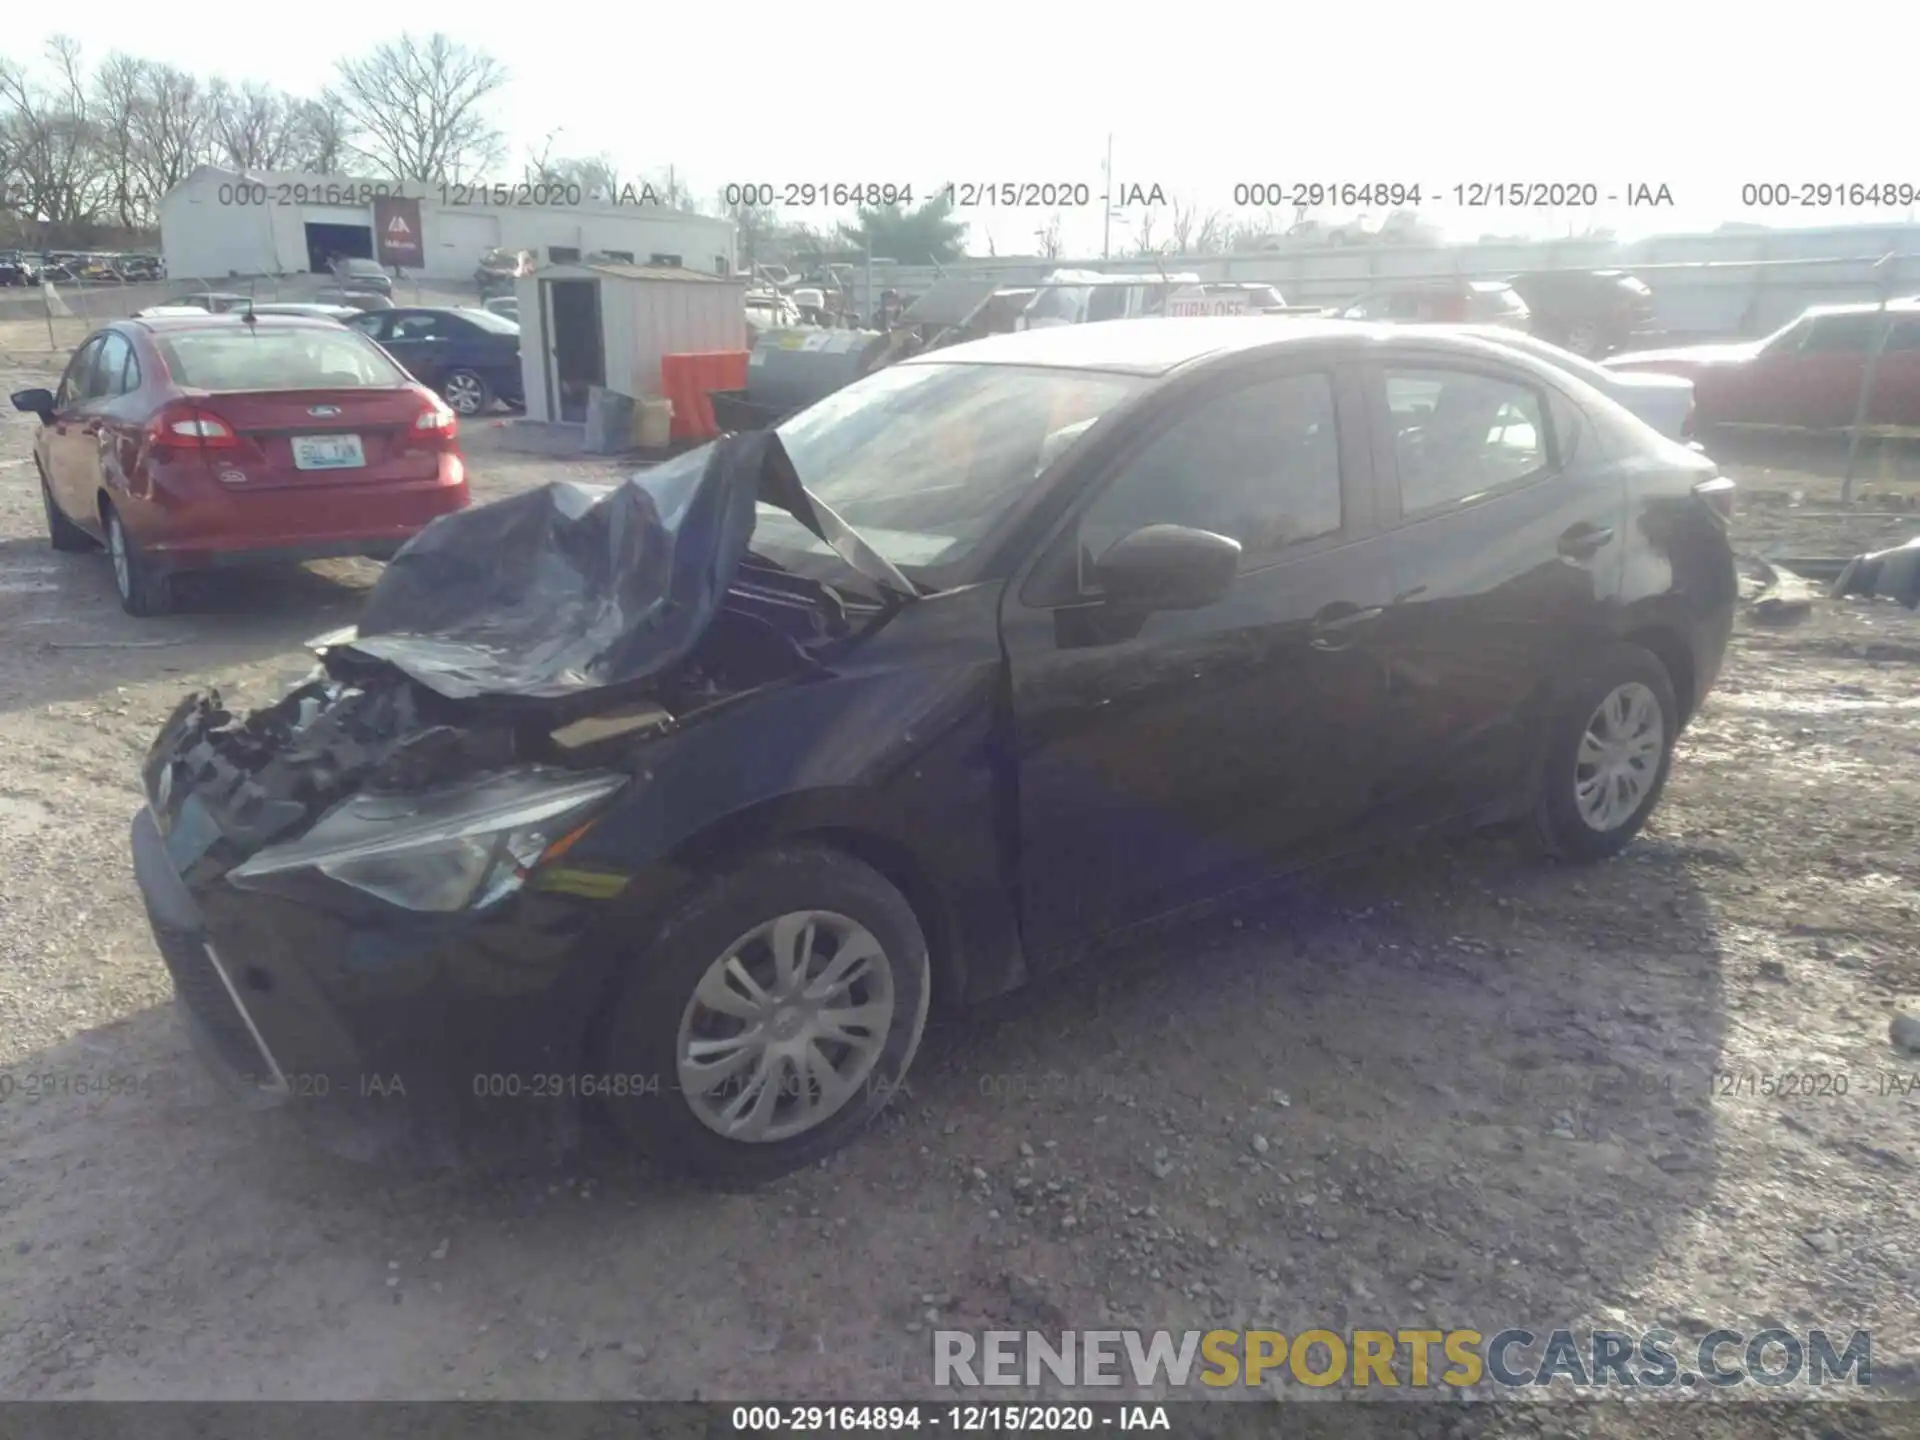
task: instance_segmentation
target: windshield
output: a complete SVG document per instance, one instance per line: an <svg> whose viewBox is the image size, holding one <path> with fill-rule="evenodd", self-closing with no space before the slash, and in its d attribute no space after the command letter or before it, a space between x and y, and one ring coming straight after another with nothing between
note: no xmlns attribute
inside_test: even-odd
<svg viewBox="0 0 1920 1440"><path fill-rule="evenodd" d="M407 377L377 347L341 328L274 329L245 325L230 329L185 331L156 337L156 344L175 382L184 388L214 391L256 391L319 388L383 388L407 384Z"/></svg>
<svg viewBox="0 0 1920 1440"><path fill-rule="evenodd" d="M1147 383L1140 377L1086 371L956 363L914 363L887 368L841 390L781 424L777 431L803 483L895 566L910 569L958 564L1054 459L1099 418ZM822 543L783 511L761 505L755 545L830 554Z"/></svg>
<svg viewBox="0 0 1920 1440"><path fill-rule="evenodd" d="M382 267L373 260L363 259L349 259L344 264L342 273L355 276L381 276L385 273Z"/></svg>

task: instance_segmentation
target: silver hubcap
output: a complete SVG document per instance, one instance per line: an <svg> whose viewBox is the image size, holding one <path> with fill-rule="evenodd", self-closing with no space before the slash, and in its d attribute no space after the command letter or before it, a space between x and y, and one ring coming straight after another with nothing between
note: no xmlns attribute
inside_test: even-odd
<svg viewBox="0 0 1920 1440"><path fill-rule="evenodd" d="M1595 831L1608 832L1629 821L1644 804L1657 775L1664 744L1664 724L1659 702L1647 686L1631 681L1610 691L1592 714L1581 741L1574 775L1575 803L1584 822Z"/></svg>
<svg viewBox="0 0 1920 1440"><path fill-rule="evenodd" d="M732 1140L761 1143L785 1140L819 1126L846 1104L867 1080L882 1054L894 1017L895 995L891 965L875 936L855 921L829 911L798 911L782 915L742 935L705 971L680 1022L677 1054L680 1089L703 1125Z"/></svg>
<svg viewBox="0 0 1920 1440"><path fill-rule="evenodd" d="M452 408L462 414L474 414L480 409L482 394L480 382L470 375L457 374L448 379L445 386L445 397Z"/></svg>
<svg viewBox="0 0 1920 1440"><path fill-rule="evenodd" d="M131 595L130 560L127 549L127 542L119 519L115 516L110 519L108 530L109 546L118 590L123 597Z"/></svg>

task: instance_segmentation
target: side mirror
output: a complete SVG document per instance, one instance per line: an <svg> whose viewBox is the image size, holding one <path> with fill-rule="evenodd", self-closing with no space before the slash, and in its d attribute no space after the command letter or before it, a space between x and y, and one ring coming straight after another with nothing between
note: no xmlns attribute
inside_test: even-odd
<svg viewBox="0 0 1920 1440"><path fill-rule="evenodd" d="M43 424L51 424L55 411L55 399L52 391L44 388L32 388L13 392L10 398L13 407L19 412L36 414Z"/></svg>
<svg viewBox="0 0 1920 1440"><path fill-rule="evenodd" d="M1242 544L1228 537L1194 528L1163 524L1143 527L1114 542L1095 564L1094 578L1111 605L1155 611L1205 608L1223 598L1232 586L1242 553Z"/></svg>

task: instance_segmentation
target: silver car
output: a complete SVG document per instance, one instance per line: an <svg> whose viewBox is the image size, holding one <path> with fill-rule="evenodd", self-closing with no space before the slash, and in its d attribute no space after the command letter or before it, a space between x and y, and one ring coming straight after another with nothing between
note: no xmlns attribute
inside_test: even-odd
<svg viewBox="0 0 1920 1440"><path fill-rule="evenodd" d="M1569 373L1600 391L1664 436L1684 443L1691 440L1694 409L1694 386L1692 380L1672 375L1612 371L1561 347L1524 332L1502 325L1444 326L1449 332L1482 338L1528 354Z"/></svg>

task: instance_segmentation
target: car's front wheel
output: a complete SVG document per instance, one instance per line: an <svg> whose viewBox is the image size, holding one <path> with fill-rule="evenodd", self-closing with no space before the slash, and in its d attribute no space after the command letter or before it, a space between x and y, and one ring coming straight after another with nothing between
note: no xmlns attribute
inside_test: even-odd
<svg viewBox="0 0 1920 1440"><path fill-rule="evenodd" d="M1664 788L1680 726L1680 712L1669 674L1658 658L1640 646L1622 643L1603 648L1584 664L1549 729L1547 754L1534 814L1536 833L1549 853L1568 860L1592 861L1619 853L1642 828Z"/></svg>
<svg viewBox="0 0 1920 1440"><path fill-rule="evenodd" d="M928 946L912 906L888 880L853 856L819 845L797 845L762 852L689 895L659 926L650 945L634 954L599 1048L602 1071L627 1083L599 1089L619 1130L660 1163L724 1185L768 1181L841 1147L878 1114L899 1086L921 1041L931 991Z"/></svg>

